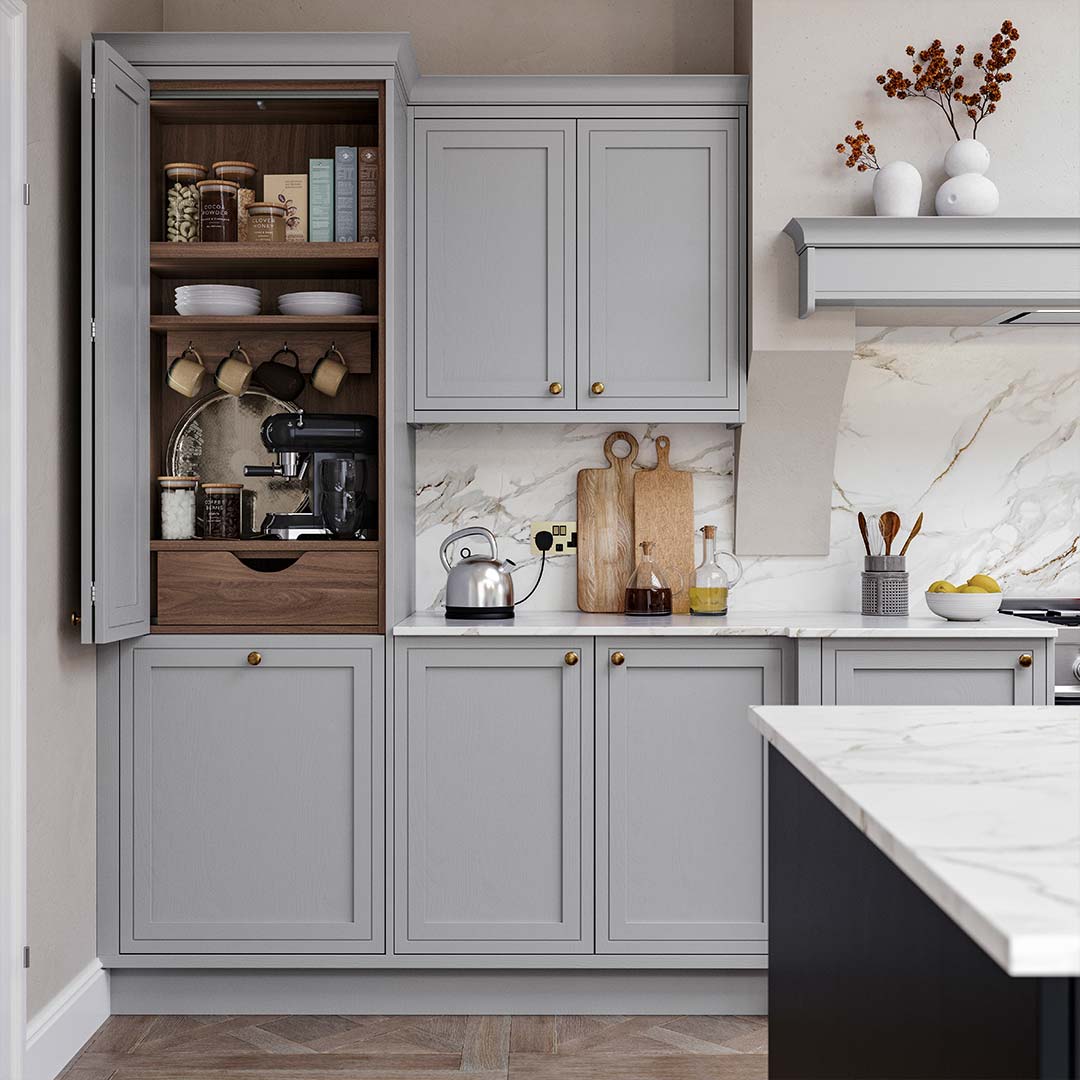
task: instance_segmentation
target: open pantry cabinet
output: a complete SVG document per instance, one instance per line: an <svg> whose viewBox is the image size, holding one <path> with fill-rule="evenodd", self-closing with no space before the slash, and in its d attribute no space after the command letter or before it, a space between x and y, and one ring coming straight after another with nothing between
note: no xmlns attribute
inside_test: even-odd
<svg viewBox="0 0 1080 1080"><path fill-rule="evenodd" d="M83 570L89 596L84 596L83 641L102 643L154 632L382 633L385 627L386 437L385 123L386 84L378 79L150 78L105 41L95 40L86 47L91 83L84 134L85 315L91 329L84 357ZM275 455L251 437L267 414L295 412L374 417L378 444L368 490L376 505L363 539L267 539L255 536L267 511L303 511L306 480L246 482L243 538L162 540L158 476L198 473L201 483L244 482L244 465L273 465ZM378 157L377 242L169 242L165 237L165 163L241 160L256 164L256 200L266 174L307 174L310 158L333 158L336 145L376 149ZM231 400L214 382L215 367L238 346L256 369L286 347L296 355L306 383L293 404L278 402L252 382L252 393ZM208 283L248 286L262 292L259 315L179 315L175 288ZM362 298L361 315L278 315L281 293L323 289L350 292ZM194 399L169 387L169 364L187 348L194 348L208 372ZM336 348L349 370L335 397L320 393L309 378L315 362ZM199 426L208 409L240 415L245 433L234 445ZM184 445L199 450L201 469L186 468ZM173 445L186 417L186 443Z"/></svg>

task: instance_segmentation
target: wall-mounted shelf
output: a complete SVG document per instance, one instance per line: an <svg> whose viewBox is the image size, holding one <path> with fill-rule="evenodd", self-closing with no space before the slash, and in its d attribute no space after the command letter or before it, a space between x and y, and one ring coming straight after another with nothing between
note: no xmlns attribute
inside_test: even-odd
<svg viewBox="0 0 1080 1080"><path fill-rule="evenodd" d="M150 317L150 328L153 333L164 334L175 331L181 333L218 330L224 331L331 330L362 330L379 326L379 315L329 316L294 316L272 315L236 316L199 316L155 315Z"/></svg>
<svg viewBox="0 0 1080 1080"><path fill-rule="evenodd" d="M340 277L354 275L358 272L376 275L382 246L377 243L295 242L271 243L267 242L205 243L182 244L158 241L150 243L150 271L162 277L187 279L211 275L232 278L281 277L289 278Z"/></svg>
<svg viewBox="0 0 1080 1080"><path fill-rule="evenodd" d="M813 314L818 307L946 306L1077 306L1080 302L1080 218L936 218L829 217L792 219L784 230L793 240L799 263L799 318Z"/></svg>

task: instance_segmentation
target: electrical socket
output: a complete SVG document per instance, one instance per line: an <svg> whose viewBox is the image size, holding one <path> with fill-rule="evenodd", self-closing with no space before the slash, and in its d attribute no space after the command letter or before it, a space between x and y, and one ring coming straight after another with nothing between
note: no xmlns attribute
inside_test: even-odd
<svg viewBox="0 0 1080 1080"><path fill-rule="evenodd" d="M560 522L535 522L531 523L530 544L530 550L533 555L541 555L540 550L536 547L535 539L538 532L545 531L551 532L554 538L554 544L548 553L553 556L567 554L577 554L577 521L562 521Z"/></svg>

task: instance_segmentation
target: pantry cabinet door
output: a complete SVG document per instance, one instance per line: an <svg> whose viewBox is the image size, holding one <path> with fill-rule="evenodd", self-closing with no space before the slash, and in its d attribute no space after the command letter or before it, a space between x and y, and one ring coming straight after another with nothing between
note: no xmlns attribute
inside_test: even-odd
<svg viewBox="0 0 1080 1080"><path fill-rule="evenodd" d="M82 641L108 643L150 632L150 454L149 417L150 338L149 329L149 83L104 42L95 42L84 51L83 178L82 186L83 308L79 332L82 340Z"/></svg>
<svg viewBox="0 0 1080 1080"><path fill-rule="evenodd" d="M745 344L745 174L742 120L732 119L581 120L578 129L578 409L622 408L737 412L741 407Z"/></svg>
<svg viewBox="0 0 1080 1080"><path fill-rule="evenodd" d="M480 643L476 638L456 641L397 639L395 774L396 829L395 952L412 954L558 954L592 952L592 642L588 639Z"/></svg>
<svg viewBox="0 0 1080 1080"><path fill-rule="evenodd" d="M574 121L447 119L420 119L415 124L414 343L414 406L416 410L567 410L574 406Z"/></svg>
<svg viewBox="0 0 1080 1080"><path fill-rule="evenodd" d="M597 951L602 953L761 954L767 952L765 830L765 742L746 719L749 707L790 701L793 675L789 642L727 644L600 639L597 643L596 718L597 848Z"/></svg>
<svg viewBox="0 0 1080 1080"><path fill-rule="evenodd" d="M270 636L208 644L206 637L178 644L176 637L125 646L121 668L121 951L125 953L374 953L384 951L383 640L358 638L355 646L300 645Z"/></svg>
<svg viewBox="0 0 1080 1080"><path fill-rule="evenodd" d="M822 686L822 705L1007 705L1046 704L1047 662L1046 642L1017 640L940 642L909 641L897 642L851 641L847 642L823 641Z"/></svg>

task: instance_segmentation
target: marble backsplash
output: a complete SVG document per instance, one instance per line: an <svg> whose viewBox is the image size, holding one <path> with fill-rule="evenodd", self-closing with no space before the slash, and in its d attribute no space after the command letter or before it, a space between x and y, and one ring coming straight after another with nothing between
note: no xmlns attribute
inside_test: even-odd
<svg viewBox="0 0 1080 1080"><path fill-rule="evenodd" d="M935 578L963 580L979 570L994 574L1013 595L1080 595L1080 327L862 328L845 396L834 476L831 549L828 557L744 557L745 576L731 598L743 610L858 610L862 548L854 514L897 509L907 530L920 510L925 513L924 529L909 551L913 614L925 613L920 591ZM529 552L529 522L575 518L576 471L604 465L603 442L612 424L433 425L417 431L417 607L440 608L446 579L437 552L447 533L470 524L484 524L498 536L501 554L520 564L514 578L519 597L532 588L539 560ZM733 533L733 432L718 425L627 425L640 442L639 467L655 465L654 436L670 434L672 466L693 470L697 524L716 523L721 546L730 550ZM549 557L542 584L528 603L530 610L576 609L576 557ZM798 528L777 506L777 528Z"/></svg>

